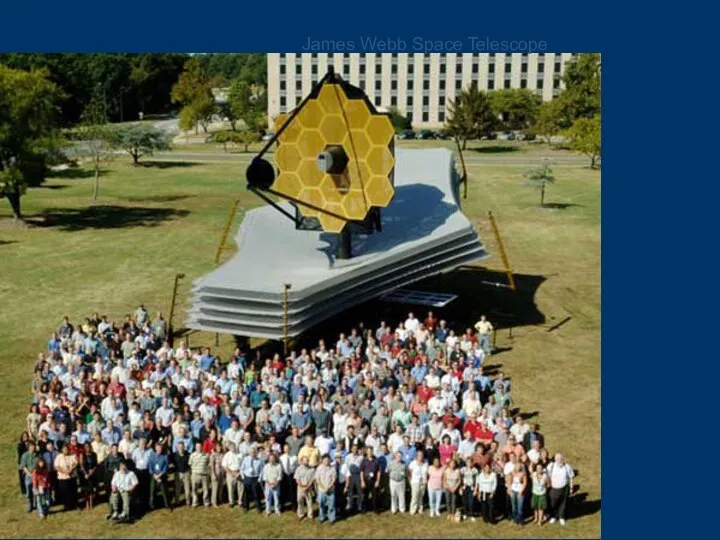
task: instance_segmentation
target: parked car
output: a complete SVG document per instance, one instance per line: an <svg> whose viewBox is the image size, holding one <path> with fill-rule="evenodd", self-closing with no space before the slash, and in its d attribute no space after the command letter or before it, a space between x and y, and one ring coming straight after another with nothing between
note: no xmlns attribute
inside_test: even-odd
<svg viewBox="0 0 720 540"><path fill-rule="evenodd" d="M266 133L262 136L262 141L268 141L272 139L275 135L274 133L270 132Z"/></svg>
<svg viewBox="0 0 720 540"><path fill-rule="evenodd" d="M441 139L446 140L451 138L451 136L449 132L445 130L441 130L437 132L436 131L435 135L437 139Z"/></svg>
<svg viewBox="0 0 720 540"><path fill-rule="evenodd" d="M422 130L417 134L416 139L421 140L431 140L436 138L436 134L431 131L427 130Z"/></svg>
<svg viewBox="0 0 720 540"><path fill-rule="evenodd" d="M397 138L400 140L409 140L417 138L414 132L415 131L410 130L406 130L398 134Z"/></svg>
<svg viewBox="0 0 720 540"><path fill-rule="evenodd" d="M503 132L498 135L497 140L504 141L510 141L515 140L515 135L511 132L506 132Z"/></svg>

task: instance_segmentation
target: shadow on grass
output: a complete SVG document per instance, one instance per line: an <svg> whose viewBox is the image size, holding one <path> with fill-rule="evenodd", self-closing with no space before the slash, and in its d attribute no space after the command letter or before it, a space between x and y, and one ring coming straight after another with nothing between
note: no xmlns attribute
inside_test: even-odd
<svg viewBox="0 0 720 540"><path fill-rule="evenodd" d="M18 242L14 240L8 240L10 241L0 239L0 246L14 244Z"/></svg>
<svg viewBox="0 0 720 540"><path fill-rule="evenodd" d="M200 164L196 162L184 161L146 161L144 162L139 162L138 166L148 168L166 169L175 168L187 168L199 165Z"/></svg>
<svg viewBox="0 0 720 540"><path fill-rule="evenodd" d="M482 154L510 153L516 152L520 149L516 146L492 145L494 146L489 146L473 148L470 148L471 151Z"/></svg>
<svg viewBox="0 0 720 540"><path fill-rule="evenodd" d="M28 223L37 227L56 228L66 231L76 231L88 229L103 229L133 227L153 227L167 221L187 216L191 211L185 210L160 208L130 207L107 205L101 205L82 208L51 208L26 220Z"/></svg>
<svg viewBox="0 0 720 540"><path fill-rule="evenodd" d="M598 513L601 509L601 499L593 500L588 500L588 493L584 492L582 493L578 492L578 493L570 497L567 504L567 515L569 519L581 517Z"/></svg>
<svg viewBox="0 0 720 540"><path fill-rule="evenodd" d="M545 209L553 209L562 210L573 207L584 207L584 205L577 204L573 203L554 203L546 203L540 208Z"/></svg>
<svg viewBox="0 0 720 540"><path fill-rule="evenodd" d="M94 170L78 167L72 167L67 169L61 170L51 171L48 175L49 178L58 179L85 179L94 177ZM100 169L101 176L108 171ZM50 190L55 188L47 186ZM45 187L44 185L39 187Z"/></svg>
<svg viewBox="0 0 720 540"><path fill-rule="evenodd" d="M145 196L138 196L124 197L121 199L131 202L151 202L156 203L173 202L182 200L186 199L190 197L190 195L179 194L177 195L167 195Z"/></svg>

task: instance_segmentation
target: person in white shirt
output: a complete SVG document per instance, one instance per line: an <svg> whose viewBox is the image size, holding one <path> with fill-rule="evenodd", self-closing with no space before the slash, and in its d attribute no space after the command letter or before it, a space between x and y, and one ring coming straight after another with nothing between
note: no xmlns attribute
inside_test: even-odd
<svg viewBox="0 0 720 540"><path fill-rule="evenodd" d="M420 513L421 515L423 511L423 501L427 485L428 477L428 466L424 461L424 455L422 451L418 451L416 455L416 459L408 465L408 475L410 482L411 491L410 514Z"/></svg>
<svg viewBox="0 0 720 540"><path fill-rule="evenodd" d="M374 455L379 456L381 455L380 450L381 446L384 442L384 438L378 432L377 426L372 426L370 434L368 434L364 441L364 446L368 448L372 448Z"/></svg>
<svg viewBox="0 0 720 540"><path fill-rule="evenodd" d="M130 506L131 494L138 484L138 480L134 472L129 470L124 460L120 462L119 468L114 474L111 481L111 492L110 501L111 513L107 518L115 520L128 520L130 516ZM122 514L119 510L120 502L122 502Z"/></svg>
<svg viewBox="0 0 720 540"><path fill-rule="evenodd" d="M223 443L225 448L228 448L231 442L236 448L242 441L243 435L243 430L240 429L238 420L234 418L231 422L231 426L225 432L222 437Z"/></svg>
<svg viewBox="0 0 720 540"><path fill-rule="evenodd" d="M438 376L434 367L431 367L428 372L424 379L426 382L428 387L433 390L436 390L440 388L440 377Z"/></svg>
<svg viewBox="0 0 720 540"><path fill-rule="evenodd" d="M401 342L405 342L408 338L409 332L405 327L404 323L399 323L398 327L396 328L395 333L400 340Z"/></svg>
<svg viewBox="0 0 720 540"><path fill-rule="evenodd" d="M530 430L529 424L525 423L521 415L517 415L515 422L510 429L511 434L515 436L516 440L522 443L526 435Z"/></svg>
<svg viewBox="0 0 720 540"><path fill-rule="evenodd" d="M488 357L491 352L491 345L490 336L493 331L493 327L491 323L487 320L485 315L482 315L480 320L475 325L475 329L478 333L479 345L483 350Z"/></svg>
<svg viewBox="0 0 720 540"><path fill-rule="evenodd" d="M236 446L232 443L228 443L228 450L223 457L221 465L225 472L227 486L228 496L230 507L234 507L235 503L235 495L237 492L238 498L238 504L242 504L244 489L243 482L240 476L240 459L236 451Z"/></svg>
<svg viewBox="0 0 720 540"><path fill-rule="evenodd" d="M428 402L428 411L432 414L436 414L440 417L444 416L447 406L445 399L440 395L436 393Z"/></svg>
<svg viewBox="0 0 720 540"><path fill-rule="evenodd" d="M413 334L418 330L420 323L418 319L416 318L412 312L410 312L405 322L405 329L409 332Z"/></svg>
<svg viewBox="0 0 720 540"><path fill-rule="evenodd" d="M481 512L485 523L494 523L493 509L494 505L494 498L497 487L497 475L491 469L490 464L485 464L481 473L476 476L475 497L480 501L481 507Z"/></svg>
<svg viewBox="0 0 720 540"><path fill-rule="evenodd" d="M334 439L327 436L326 431L322 429L319 433L315 440L314 445L318 450L321 456L327 454L329 454L334 445Z"/></svg>
<svg viewBox="0 0 720 540"><path fill-rule="evenodd" d="M404 439L404 435L402 427L400 424L396 424L395 432L389 436L387 443L389 450L394 453L403 445Z"/></svg>
<svg viewBox="0 0 720 540"><path fill-rule="evenodd" d="M561 453L557 453L553 462L548 465L547 472L550 482L550 491L549 498L550 506L549 511L550 519L550 523L554 523L558 520L563 527L566 523L565 516L566 507L568 498L574 487L574 472L572 468Z"/></svg>
<svg viewBox="0 0 720 540"><path fill-rule="evenodd" d="M538 464L540 457L540 441L536 439L532 441L531 445L531 449L526 454L528 459L533 466Z"/></svg>

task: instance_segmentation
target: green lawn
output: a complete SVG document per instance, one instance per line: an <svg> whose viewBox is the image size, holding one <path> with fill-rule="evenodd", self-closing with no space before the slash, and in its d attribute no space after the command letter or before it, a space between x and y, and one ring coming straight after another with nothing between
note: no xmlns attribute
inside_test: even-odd
<svg viewBox="0 0 720 540"><path fill-rule="evenodd" d="M22 199L29 226L13 226L7 201L0 201L0 256L3 279L0 283L0 370L4 386L5 421L0 425L0 536L51 537L147 537L168 536L317 537L322 536L467 537L490 536L511 537L600 536L600 173L578 164L557 164L557 184L549 189L546 200L557 208L537 209L538 194L525 186L522 173L527 166L499 163L470 165L470 193L463 206L494 256L488 264L498 268L501 261L485 215L490 208L495 213L515 272L545 278L534 297L547 324L514 329L512 339L504 331L498 334L498 345L509 350L493 358L512 379L514 399L522 411L535 411L550 450L562 450L577 469L582 502L575 504L577 516L565 530L557 526L515 528L504 523L491 527L476 523L452 524L440 519L382 516L341 522L331 528L298 522L294 515L266 518L227 509L158 511L129 527L109 524L104 519L106 506L91 513L53 514L46 523L25 514L24 502L18 497L14 442L24 428L33 360L65 313L75 321L95 310L119 318L143 301L150 309L167 311L173 277L178 271L187 274L180 295L184 304L191 281L213 268L215 248L233 199L238 198L245 209L259 202L244 190L244 164L230 162L172 163L132 168L124 157L113 162L103 176L98 205L89 206L93 178L81 172L53 178L42 188L33 189ZM214 335L193 337L193 345L214 341ZM221 337L221 352L228 353L231 340ZM570 317L568 322L552 332L548 327Z"/></svg>

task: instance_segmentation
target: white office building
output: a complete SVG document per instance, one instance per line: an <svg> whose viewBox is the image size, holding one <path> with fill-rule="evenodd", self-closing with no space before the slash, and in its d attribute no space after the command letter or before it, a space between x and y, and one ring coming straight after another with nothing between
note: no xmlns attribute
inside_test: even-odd
<svg viewBox="0 0 720 540"><path fill-rule="evenodd" d="M394 107L409 116L415 128L438 128L444 124L447 111L447 103L455 98L456 93L476 82L480 90L490 91L505 88L526 88L535 92L545 100L551 100L560 92L562 85L561 79L567 62L577 55L573 53L431 53L268 53L268 117L272 120L279 114L293 109L310 91L312 87L326 72L329 65L333 66L336 73L352 84L361 88L375 105L386 109Z"/></svg>

